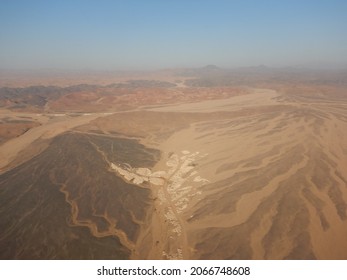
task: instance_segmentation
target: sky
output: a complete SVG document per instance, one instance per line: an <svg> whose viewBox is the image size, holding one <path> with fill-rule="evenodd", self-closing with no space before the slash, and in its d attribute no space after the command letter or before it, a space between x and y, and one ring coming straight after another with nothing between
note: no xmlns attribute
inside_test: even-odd
<svg viewBox="0 0 347 280"><path fill-rule="evenodd" d="M0 0L0 69L46 69L135 70L187 67L199 67L209 64L213 64L226 68L262 65L277 67L290 66L310 66L347 67L347 1L342 0L179 0L43 0Z"/></svg>

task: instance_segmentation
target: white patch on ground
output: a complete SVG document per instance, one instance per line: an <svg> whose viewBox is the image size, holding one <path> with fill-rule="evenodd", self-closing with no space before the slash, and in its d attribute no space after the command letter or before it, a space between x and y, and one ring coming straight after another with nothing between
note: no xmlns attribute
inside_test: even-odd
<svg viewBox="0 0 347 280"><path fill-rule="evenodd" d="M207 183L210 181L199 176L198 176L194 178L194 182L200 182Z"/></svg>
<svg viewBox="0 0 347 280"><path fill-rule="evenodd" d="M180 152L184 155L180 157L176 154L172 154L165 164L169 167L167 174L169 175L167 185L167 191L170 197L170 200L173 201L176 208L177 213L183 212L187 207L192 197L193 197L202 193L197 189L210 181L198 175L197 166L197 160L198 160L208 155L200 155L200 152L192 152L185 150Z"/></svg>
<svg viewBox="0 0 347 280"><path fill-rule="evenodd" d="M182 249L178 248L176 252L177 253L169 254L168 253L164 251L162 252L162 256L169 260L182 260L183 258L183 254Z"/></svg>
<svg viewBox="0 0 347 280"><path fill-rule="evenodd" d="M132 168L128 163L121 166L113 163L110 164L110 168L125 179L125 180L138 185L148 182L153 185L160 186L157 192L157 196L159 203L163 208L166 222L171 233L169 238L176 239L182 235L182 227L179 214L184 212L194 197L201 195L200 187L209 182L208 180L200 176L198 170L198 160L208 155L202 155L198 152L191 152L183 149L181 157L173 152L166 162L167 170L153 172L147 168ZM177 252L167 252L163 251L163 256L169 259L182 259L182 250L178 248Z"/></svg>
<svg viewBox="0 0 347 280"><path fill-rule="evenodd" d="M165 181L166 172L162 171L160 172L156 172L152 173L151 169L145 168L132 168L128 165L124 167L122 167L111 162L110 167L113 170L127 181L133 183L137 185L141 185L145 182L149 182L155 185L162 185L166 182Z"/></svg>

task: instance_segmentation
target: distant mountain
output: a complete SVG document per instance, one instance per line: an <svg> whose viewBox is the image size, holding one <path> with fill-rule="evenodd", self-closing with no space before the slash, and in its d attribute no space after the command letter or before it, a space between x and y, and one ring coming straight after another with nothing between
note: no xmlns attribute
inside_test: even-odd
<svg viewBox="0 0 347 280"><path fill-rule="evenodd" d="M203 67L197 68L187 68L178 70L177 73L178 76L197 76L206 75L221 74L225 72L226 70L219 67L211 64L212 65L207 65Z"/></svg>
<svg viewBox="0 0 347 280"><path fill-rule="evenodd" d="M291 67L286 67L276 68L263 65L248 67L243 67L231 69L224 69L213 65L209 65L201 68L189 69L184 72L185 76L196 77L195 79L187 80L186 83L188 86L201 87L226 86L243 85L251 85L267 83L291 83L322 84L343 85L347 85L347 70L322 70Z"/></svg>

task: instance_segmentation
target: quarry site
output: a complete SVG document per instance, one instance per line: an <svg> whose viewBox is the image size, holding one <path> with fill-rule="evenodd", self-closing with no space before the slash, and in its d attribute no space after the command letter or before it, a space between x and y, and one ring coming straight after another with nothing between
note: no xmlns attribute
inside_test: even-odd
<svg viewBox="0 0 347 280"><path fill-rule="evenodd" d="M0 259L259 259L347 259L347 71L319 72L300 69L278 69L259 67L229 70L210 65L205 67L130 74L117 74L64 77L26 77L2 75L0 85Z"/></svg>

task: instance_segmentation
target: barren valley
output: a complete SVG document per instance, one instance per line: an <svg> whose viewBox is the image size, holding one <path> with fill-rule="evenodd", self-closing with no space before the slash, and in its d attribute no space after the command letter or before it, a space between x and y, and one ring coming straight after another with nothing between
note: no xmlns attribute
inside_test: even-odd
<svg viewBox="0 0 347 280"><path fill-rule="evenodd" d="M6 79L0 90L0 259L347 259L347 77L345 72L326 76L318 72L316 79L305 73L297 76L255 69L249 70L249 74L224 71L211 67L186 71L155 73L143 77L139 74L133 79L119 78L79 77L74 85L69 79L67 84L58 83L47 85L51 80L32 79L37 85L28 84L28 79L18 80L18 88L13 85L15 79ZM77 84L88 79L94 83Z"/></svg>

